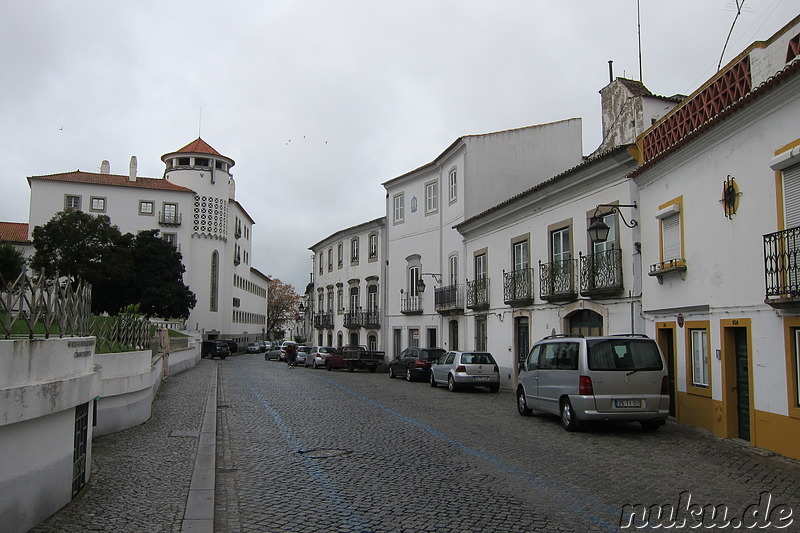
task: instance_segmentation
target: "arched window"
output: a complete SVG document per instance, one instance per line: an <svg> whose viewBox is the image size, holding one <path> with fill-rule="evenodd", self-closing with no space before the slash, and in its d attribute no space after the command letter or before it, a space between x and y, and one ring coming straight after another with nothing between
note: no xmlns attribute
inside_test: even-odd
<svg viewBox="0 0 800 533"><path fill-rule="evenodd" d="M218 302L219 280L219 254L216 250L212 252L211 260L210 283L210 311L214 312L218 311Z"/></svg>

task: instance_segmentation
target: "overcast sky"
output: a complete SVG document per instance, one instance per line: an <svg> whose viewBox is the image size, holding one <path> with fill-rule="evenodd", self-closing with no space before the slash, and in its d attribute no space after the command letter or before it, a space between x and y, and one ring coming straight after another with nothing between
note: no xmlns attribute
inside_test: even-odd
<svg viewBox="0 0 800 533"><path fill-rule="evenodd" d="M26 177L77 170L98 172L102 159L110 160L112 174L127 174L130 155L137 155L139 176L162 177L164 168L160 158L200 136L219 152L235 160L237 198L254 220L252 266L303 291L312 268L310 246L336 231L385 215L385 192L381 183L428 163L461 135L479 134L578 117L583 118L583 154L590 154L601 142L599 90L609 82L608 61L613 59L615 76L640 79L636 0L260 0L126 1L0 0L0 181L0 221L28 222L29 192ZM715 72L737 9L734 0L641 0L642 81L656 95L688 94ZM798 14L798 0L746 0L723 59L727 62L754 41L766 39Z"/></svg>

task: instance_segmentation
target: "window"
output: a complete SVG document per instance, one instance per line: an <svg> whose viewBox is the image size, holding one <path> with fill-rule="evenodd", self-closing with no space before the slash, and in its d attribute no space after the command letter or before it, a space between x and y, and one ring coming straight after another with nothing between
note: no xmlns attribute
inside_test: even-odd
<svg viewBox="0 0 800 533"><path fill-rule="evenodd" d="M178 221L178 205L174 203L164 203L163 207L164 213L164 223L169 224L176 224Z"/></svg>
<svg viewBox="0 0 800 533"><path fill-rule="evenodd" d="M353 312L358 310L359 306L359 288L356 286L350 288L350 311Z"/></svg>
<svg viewBox="0 0 800 533"><path fill-rule="evenodd" d="M525 240L514 243L513 248L513 270L516 272L525 270L529 268L528 249L528 240Z"/></svg>
<svg viewBox="0 0 800 533"><path fill-rule="evenodd" d="M707 343L707 331L704 329L690 329L690 336L691 350L692 368L691 366L692 373L691 377L692 381L692 385L699 387L709 387L709 367Z"/></svg>
<svg viewBox="0 0 800 533"><path fill-rule="evenodd" d="M570 261L571 257L570 246L570 232L568 227L556 230L551 232L551 252L552 270L553 276L568 276L571 271L571 265ZM562 278L561 283L566 282Z"/></svg>
<svg viewBox="0 0 800 533"><path fill-rule="evenodd" d="M210 311L214 312L218 311L218 298L219 276L219 255L217 251L213 251L211 256L210 289Z"/></svg>
<svg viewBox="0 0 800 533"><path fill-rule="evenodd" d="M415 328L409 328L409 340L408 347L419 347L419 329Z"/></svg>
<svg viewBox="0 0 800 533"><path fill-rule="evenodd" d="M593 243L593 251L594 255L603 253L615 248L617 240L617 221L616 216L612 213L602 216L602 220L609 228L608 236L606 241Z"/></svg>
<svg viewBox="0 0 800 533"><path fill-rule="evenodd" d="M343 287L340 283L337 287L337 310L342 311L344 310L344 296Z"/></svg>
<svg viewBox="0 0 800 533"><path fill-rule="evenodd" d="M426 214L433 213L438 210L438 182L434 181L429 183L425 185L426 197Z"/></svg>
<svg viewBox="0 0 800 533"><path fill-rule="evenodd" d="M408 271L408 284L409 282L408 292L410 296L415 297L418 295L417 283L420 278L420 268L416 266L411 266Z"/></svg>
<svg viewBox="0 0 800 533"><path fill-rule="evenodd" d="M96 212L106 212L106 199L101 197L91 197L90 202L90 210Z"/></svg>
<svg viewBox="0 0 800 533"><path fill-rule="evenodd" d="M320 291L318 295L318 310L320 313L324 312L324 294Z"/></svg>
<svg viewBox="0 0 800 533"><path fill-rule="evenodd" d="M449 202L452 203L457 200L457 172L455 168L450 170L448 180L448 194Z"/></svg>
<svg viewBox="0 0 800 533"><path fill-rule="evenodd" d="M328 271L332 271L333 269L333 250L332 248L328 250Z"/></svg>
<svg viewBox="0 0 800 533"><path fill-rule="evenodd" d="M327 308L329 313L333 313L334 311L333 305L334 303L334 294L332 289L329 289L327 294L328 300L328 304Z"/></svg>
<svg viewBox="0 0 800 533"><path fill-rule="evenodd" d="M139 215L154 215L154 201L147 201L143 200L139 202Z"/></svg>
<svg viewBox="0 0 800 533"><path fill-rule="evenodd" d="M343 266L343 244L339 243L337 247L337 258L338 268L342 268Z"/></svg>
<svg viewBox="0 0 800 533"><path fill-rule="evenodd" d="M681 209L681 198L662 207L656 214L656 218L660 220L661 242L661 261L660 268L678 266L683 264L682 248Z"/></svg>
<svg viewBox="0 0 800 533"><path fill-rule="evenodd" d="M794 387L793 385L794 405L795 408L800 407L800 328L794 328L794 351L793 356L794 372Z"/></svg>
<svg viewBox="0 0 800 533"><path fill-rule="evenodd" d="M458 284L458 255L453 255L449 257L449 285L453 286Z"/></svg>
<svg viewBox="0 0 800 533"><path fill-rule="evenodd" d="M320 252L319 255L319 274L322 275L324 271L324 265L323 252Z"/></svg>
<svg viewBox="0 0 800 533"><path fill-rule="evenodd" d="M394 206L394 223L400 223L404 222L404 194L400 193L402 194L395 195L393 200Z"/></svg>
<svg viewBox="0 0 800 533"><path fill-rule="evenodd" d="M351 263L358 263L359 259L359 238L354 238L351 242Z"/></svg>
<svg viewBox="0 0 800 533"><path fill-rule="evenodd" d="M485 253L483 253L475 256L475 279L485 279L487 275L487 257Z"/></svg>
<svg viewBox="0 0 800 533"><path fill-rule="evenodd" d="M65 195L65 209L70 209L79 210L81 207L81 197L74 195Z"/></svg>
<svg viewBox="0 0 800 533"><path fill-rule="evenodd" d="M173 246L177 247L177 234L175 233L163 233L162 236L163 240L164 240L169 243Z"/></svg>
<svg viewBox="0 0 800 533"><path fill-rule="evenodd" d="M368 288L367 303L367 307L369 311L373 312L378 309L378 285L369 285Z"/></svg>
<svg viewBox="0 0 800 533"><path fill-rule="evenodd" d="M378 255L378 238L377 234L370 234L369 237L369 259L376 259Z"/></svg>

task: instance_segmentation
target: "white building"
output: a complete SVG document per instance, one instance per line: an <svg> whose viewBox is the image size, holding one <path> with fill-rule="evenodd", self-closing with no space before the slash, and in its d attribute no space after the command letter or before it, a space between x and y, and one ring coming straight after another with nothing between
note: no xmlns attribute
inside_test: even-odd
<svg viewBox="0 0 800 533"><path fill-rule="evenodd" d="M648 274L644 279L642 300L648 335L658 340L676 375L678 421L707 429L720 437L737 438L791 457L800 458L800 292L797 246L800 225L800 15L767 41L751 45L636 141L640 166L630 175L639 190L639 212L643 261Z"/></svg>
<svg viewBox="0 0 800 533"><path fill-rule="evenodd" d="M383 250L385 218L381 217L335 233L310 247L314 257L314 288L309 296L314 329L309 340L313 344L324 346L362 345L371 350L385 350L381 322L384 306L384 279Z"/></svg>
<svg viewBox="0 0 800 533"><path fill-rule="evenodd" d="M466 261L470 262L462 236L452 227L514 195L519 193L567 168L577 165L582 159L580 118L482 135L467 135L458 139L430 163L384 183L387 195L386 248L387 261L385 323L388 356L392 357L408 346L439 347L450 349L474 349L475 343L465 326L464 308Z"/></svg>
<svg viewBox="0 0 800 533"><path fill-rule="evenodd" d="M80 209L91 214L105 214L125 234L158 228L162 237L178 247L185 267L184 280L198 300L187 321L187 327L203 331L206 337L233 338L242 341L262 337L266 321L266 298L268 278L251 265L253 220L235 197L235 183L230 170L235 163L199 138L180 149L164 155L165 170L162 179L137 176L136 157L131 158L128 175L111 174L108 162L103 162L100 173L76 171L28 178L31 191L29 223L30 236L34 227L46 224L57 212L67 209Z"/></svg>

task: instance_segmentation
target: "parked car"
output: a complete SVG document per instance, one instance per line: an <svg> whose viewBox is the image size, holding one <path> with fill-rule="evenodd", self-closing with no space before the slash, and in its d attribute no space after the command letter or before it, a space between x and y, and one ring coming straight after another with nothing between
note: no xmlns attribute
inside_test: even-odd
<svg viewBox="0 0 800 533"><path fill-rule="evenodd" d="M431 362L439 360L441 356L445 354L445 350L440 348L426 348L412 347L404 350L394 359L389 363L389 378L403 377L408 381L420 380L427 381L429 377Z"/></svg>
<svg viewBox="0 0 800 533"><path fill-rule="evenodd" d="M232 339L226 339L222 340L228 345L231 355L232 354L238 351L238 345L236 341Z"/></svg>
<svg viewBox="0 0 800 533"><path fill-rule="evenodd" d="M325 366L325 357L332 354L337 350L333 347L319 346L313 346L306 355L306 361L305 366L310 366L315 369L320 368Z"/></svg>
<svg viewBox="0 0 800 533"><path fill-rule="evenodd" d="M326 356L325 361L325 366L328 371L337 368L344 368L351 372L357 369L365 369L371 372L376 372L378 366L384 362L384 352L380 351L367 350L364 346L348 345L337 348L333 354Z"/></svg>
<svg viewBox="0 0 800 533"><path fill-rule="evenodd" d="M298 344L296 354L296 365L307 366L307 357L311 351L311 347L299 345Z"/></svg>
<svg viewBox="0 0 800 533"><path fill-rule="evenodd" d="M585 337L573 335L554 335L535 343L525 361L520 364L519 383L517 390L517 407L520 415L527 415L536 410L559 415L563 427L569 431L577 430L582 422L594 420L616 420L639 421L645 430L654 430L664 424L669 413L669 387L665 361L656 342L645 335L626 335L599 337Z"/></svg>
<svg viewBox="0 0 800 533"><path fill-rule="evenodd" d="M491 392L498 392L500 383L499 368L491 353L485 352L471 352L451 351L444 354L439 360L432 363L430 371L430 383L433 388L440 384L446 385L452 393L466 387L483 386L488 388Z"/></svg>
<svg viewBox="0 0 800 533"><path fill-rule="evenodd" d="M257 341L254 341L247 344L246 348L246 352L249 353L261 353L261 348L262 348L261 344Z"/></svg>
<svg viewBox="0 0 800 533"><path fill-rule="evenodd" d="M207 340L202 342L201 347L201 357L212 358L217 357L224 360L231 353L227 343L221 340Z"/></svg>
<svg viewBox="0 0 800 533"><path fill-rule="evenodd" d="M292 341L282 341L280 344L266 352L265 359L275 359L281 361L286 361L286 347L290 344L296 345L296 343Z"/></svg>

